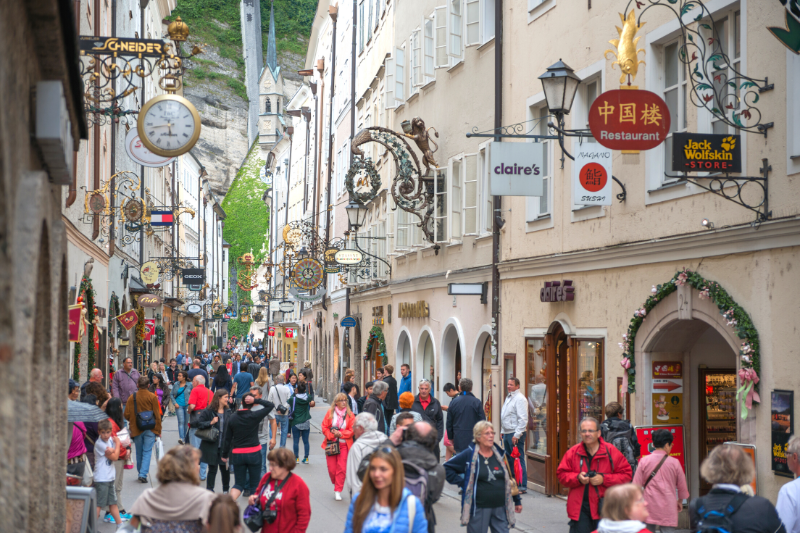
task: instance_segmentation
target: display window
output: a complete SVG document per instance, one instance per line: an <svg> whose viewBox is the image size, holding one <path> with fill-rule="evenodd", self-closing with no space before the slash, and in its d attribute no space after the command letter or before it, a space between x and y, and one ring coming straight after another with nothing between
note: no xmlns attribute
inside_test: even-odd
<svg viewBox="0 0 800 533"><path fill-rule="evenodd" d="M547 383L544 338L537 339L527 339L526 344L527 389L528 411L528 426L527 451L543 455L547 455Z"/></svg>

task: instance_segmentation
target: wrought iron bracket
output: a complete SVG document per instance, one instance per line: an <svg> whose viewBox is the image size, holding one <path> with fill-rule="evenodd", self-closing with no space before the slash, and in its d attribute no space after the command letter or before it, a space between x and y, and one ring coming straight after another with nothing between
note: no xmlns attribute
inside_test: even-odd
<svg viewBox="0 0 800 533"><path fill-rule="evenodd" d="M619 179L612 175L612 180L619 184L622 189L622 192L616 195L616 198L621 202L625 202L627 194L625 186Z"/></svg>
<svg viewBox="0 0 800 533"><path fill-rule="evenodd" d="M391 265L388 261L373 254L361 248L358 242L359 238L363 239L372 240L388 240L384 237L365 237L363 236L359 237L357 233L354 237L354 241L357 249L364 254L375 259L384 263L388 268L389 277L391 277L392 269Z"/></svg>
<svg viewBox="0 0 800 533"><path fill-rule="evenodd" d="M761 177L732 177L727 174L723 176L696 177L664 174L668 177L691 183L754 212L757 216L753 223L758 224L771 218L772 213L769 209L768 194L769 196L768 181L769 174L772 170L767 158L762 158ZM751 204L742 197L746 187L750 183L758 185L762 191L762 200L757 204ZM711 180L707 185L697 180Z"/></svg>

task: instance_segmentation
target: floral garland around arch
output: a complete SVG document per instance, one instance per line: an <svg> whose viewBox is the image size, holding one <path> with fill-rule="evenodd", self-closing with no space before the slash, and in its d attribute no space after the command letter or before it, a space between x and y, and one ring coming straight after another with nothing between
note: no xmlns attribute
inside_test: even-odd
<svg viewBox="0 0 800 533"><path fill-rule="evenodd" d="M370 330L365 353L365 359L369 359L373 345L376 341L378 344L378 353L382 360L382 364L384 365L388 364L388 357L386 354L386 347L384 334L380 327L374 325Z"/></svg>
<svg viewBox="0 0 800 533"><path fill-rule="evenodd" d="M84 276L81 281L80 288L78 293L86 311L87 331L86 329L87 340L87 374L94 368L95 360L94 331L96 326L94 322L95 316L95 298L96 294L90 278ZM80 368L81 342L76 342L74 348L74 356L73 379L79 382Z"/></svg>
<svg viewBox="0 0 800 533"><path fill-rule="evenodd" d="M700 291L699 298L711 300L718 308L720 313L725 317L727 325L735 329L737 335L742 341L739 352L741 364L738 374L739 384L737 391L737 400L741 399L741 418L746 419L753 402L760 403L758 388L760 365L760 345L758 333L749 315L718 283L703 277L698 273L685 269L676 273L670 281L662 285L652 286L652 294L645 302L643 306L635 311L627 332L619 345L622 350L621 366L625 369L628 392L635 392L636 367L634 354L635 338L648 313L662 300L681 286L686 284Z"/></svg>

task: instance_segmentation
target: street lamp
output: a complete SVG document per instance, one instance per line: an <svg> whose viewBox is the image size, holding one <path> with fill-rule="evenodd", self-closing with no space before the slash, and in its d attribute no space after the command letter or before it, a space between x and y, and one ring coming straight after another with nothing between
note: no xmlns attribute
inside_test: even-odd
<svg viewBox="0 0 800 533"><path fill-rule="evenodd" d="M351 199L349 204L345 207L347 214L350 226L357 231L365 222L368 209L363 205Z"/></svg>
<svg viewBox="0 0 800 533"><path fill-rule="evenodd" d="M559 117L565 114L569 114L579 84L581 80L568 65L559 60L558 62L548 67L546 73L540 76L549 112Z"/></svg>

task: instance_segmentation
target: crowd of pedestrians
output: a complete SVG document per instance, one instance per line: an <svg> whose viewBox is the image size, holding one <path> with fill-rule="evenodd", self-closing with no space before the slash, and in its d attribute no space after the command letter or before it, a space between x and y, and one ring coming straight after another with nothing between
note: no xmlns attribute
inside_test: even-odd
<svg viewBox="0 0 800 533"><path fill-rule="evenodd" d="M282 373L277 359L246 350L243 354L224 351L191 358L179 353L167 363L153 363L142 376L127 357L105 390L103 372L94 368L83 385L69 380L68 397L104 410L107 420L74 423L67 458L67 477L94 483L98 511L106 522L145 527L146 532L235 532L248 528L265 533L308 530L311 513L309 487L294 470L297 463L308 463L312 408L316 405L310 364L296 372L293 363ZM415 396L409 365L401 365L399 383L391 365L385 365L361 393L350 370L321 421L322 446L335 502L349 494L345 533L434 533L437 525L435 506L447 481L458 489L461 500L460 521L468 533L507 533L515 527L527 488L526 439L538 412L524 394L516 377L508 378L497 434L481 401L472 394L473 382L467 377L444 385L446 406L434 398L429 380L419 380ZM607 404L603 422L588 416L579 422L580 442L567 450L556 467L557 482L568 490L566 512L570 533L674 533L684 513L694 531L705 533L800 533L800 479L782 487L776 506L748 490L755 473L752 460L738 446L718 445L701 464L700 475L712 486L707 495L691 500L682 465L672 454L674 434L666 429L652 431L652 444L644 457L632 424L622 418L623 407L615 401ZM122 502L123 472L128 465L136 469L138 481L147 484L154 453L158 464L158 487L148 489L127 508ZM180 446L164 451L160 440L163 418L176 414ZM785 450L789 470L800 476L800 437L792 437ZM236 501L242 494L249 505L242 519ZM219 473L223 494L213 494Z"/></svg>

